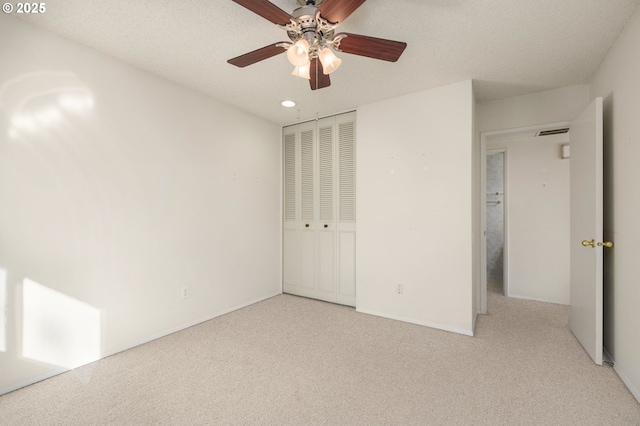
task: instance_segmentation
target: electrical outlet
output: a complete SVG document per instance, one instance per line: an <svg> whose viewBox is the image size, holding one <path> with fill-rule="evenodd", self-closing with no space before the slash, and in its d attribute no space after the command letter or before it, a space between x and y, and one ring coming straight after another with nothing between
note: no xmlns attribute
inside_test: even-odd
<svg viewBox="0 0 640 426"><path fill-rule="evenodd" d="M397 284L397 287L396 288L397 294L402 294L403 292L403 284Z"/></svg>
<svg viewBox="0 0 640 426"><path fill-rule="evenodd" d="M182 287L181 290L181 295L183 299L188 297L189 296L189 292L188 287Z"/></svg>

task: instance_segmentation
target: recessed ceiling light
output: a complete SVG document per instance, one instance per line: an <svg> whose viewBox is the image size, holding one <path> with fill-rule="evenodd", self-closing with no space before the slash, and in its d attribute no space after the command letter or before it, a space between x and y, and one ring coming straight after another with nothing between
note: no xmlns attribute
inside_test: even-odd
<svg viewBox="0 0 640 426"><path fill-rule="evenodd" d="M280 102L283 107L290 108L294 107L296 104L294 101L290 100L284 100Z"/></svg>

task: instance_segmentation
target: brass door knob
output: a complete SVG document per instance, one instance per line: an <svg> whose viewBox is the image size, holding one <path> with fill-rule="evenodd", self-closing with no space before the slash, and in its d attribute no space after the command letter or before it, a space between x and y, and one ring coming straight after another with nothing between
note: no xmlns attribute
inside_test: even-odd
<svg viewBox="0 0 640 426"><path fill-rule="evenodd" d="M328 228L328 224L326 224L325 223L324 228Z"/></svg>
<svg viewBox="0 0 640 426"><path fill-rule="evenodd" d="M591 246L593 248L595 248L596 242L595 244L595 240L592 239L591 241L585 240L582 241L582 245L586 247Z"/></svg>
<svg viewBox="0 0 640 426"><path fill-rule="evenodd" d="M310 225L309 224L305 224L305 227L308 228L309 228Z"/></svg>
<svg viewBox="0 0 640 426"><path fill-rule="evenodd" d="M596 243L593 239L589 241L588 240L584 240L582 241L582 245L586 247L590 246L594 249L597 244L598 247L602 247L611 248L614 246L613 242L600 242Z"/></svg>

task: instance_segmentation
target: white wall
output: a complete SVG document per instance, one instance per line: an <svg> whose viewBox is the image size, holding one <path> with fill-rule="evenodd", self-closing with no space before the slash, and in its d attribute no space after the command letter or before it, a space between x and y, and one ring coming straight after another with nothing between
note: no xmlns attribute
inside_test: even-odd
<svg viewBox="0 0 640 426"><path fill-rule="evenodd" d="M589 94L587 85L576 85L563 88L509 98L486 102L478 102L476 116L477 132L482 132L511 129L572 120L588 105Z"/></svg>
<svg viewBox="0 0 640 426"><path fill-rule="evenodd" d="M640 56L637 51L640 44L640 9L631 19L592 79L589 86L591 99L600 96L604 97L604 205L605 211L604 238L615 243L614 249L605 252L604 325L605 347L615 360L615 368L640 402L640 341L638 329L640 322L640 287L639 283L640 269L640 228L639 224L640 210L640 169L637 162L640 157Z"/></svg>
<svg viewBox="0 0 640 426"><path fill-rule="evenodd" d="M472 234L472 186L473 95L471 81L459 83L359 107L357 124L357 183L358 187L357 210L357 311L403 320L471 335L475 310L473 305ZM403 284L403 294L396 294L396 284Z"/></svg>
<svg viewBox="0 0 640 426"><path fill-rule="evenodd" d="M216 101L48 33L9 16L0 16L0 86L0 267L7 269L7 351L0 353L0 393L59 371L63 361L54 365L30 351L28 360L22 345L31 338L26 332L42 333L42 352L76 352L77 346L68 334L80 322L71 309L48 309L38 324L25 306L38 306L33 299L36 287L26 284L24 298L22 284L25 277L42 285L41 292L85 313L98 313L98 356L109 354L281 292L280 127L221 104ZM191 296L182 300L180 291L187 285ZM75 96L75 100L59 102L65 96ZM66 340L70 347L58 347Z"/></svg>
<svg viewBox="0 0 640 426"><path fill-rule="evenodd" d="M507 233L508 261L508 296L564 304L570 303L570 160L561 160L561 146L570 142L567 134L550 136L504 141L487 143L487 149L506 149L505 157L507 169L506 181L508 229Z"/></svg>

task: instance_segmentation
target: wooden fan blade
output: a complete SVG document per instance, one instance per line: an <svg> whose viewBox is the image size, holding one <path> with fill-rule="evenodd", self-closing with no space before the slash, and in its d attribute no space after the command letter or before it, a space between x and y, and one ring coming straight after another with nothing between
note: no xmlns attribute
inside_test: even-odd
<svg viewBox="0 0 640 426"><path fill-rule="evenodd" d="M269 58L273 56L277 55L286 51L283 47L277 46L284 42L276 43L228 60L227 62L233 65L240 67L244 67Z"/></svg>
<svg viewBox="0 0 640 426"><path fill-rule="evenodd" d="M342 52L393 62L397 61L407 46L407 43L348 33L341 33L335 36L345 35L345 37L340 42L337 50Z"/></svg>
<svg viewBox="0 0 640 426"><path fill-rule="evenodd" d="M322 64L318 58L311 59L310 70L310 83L312 91L313 90L321 89L327 87L331 84L329 75L324 75Z"/></svg>
<svg viewBox="0 0 640 426"><path fill-rule="evenodd" d="M287 13L270 2L266 0L231 0L248 9L273 23L280 25L285 25L290 22L292 16Z"/></svg>
<svg viewBox="0 0 640 426"><path fill-rule="evenodd" d="M336 24L341 23L367 0L324 0L322 4L319 7L320 13L322 17L332 23Z"/></svg>

